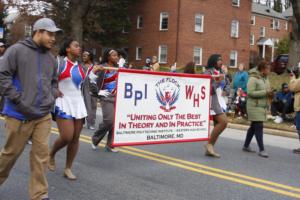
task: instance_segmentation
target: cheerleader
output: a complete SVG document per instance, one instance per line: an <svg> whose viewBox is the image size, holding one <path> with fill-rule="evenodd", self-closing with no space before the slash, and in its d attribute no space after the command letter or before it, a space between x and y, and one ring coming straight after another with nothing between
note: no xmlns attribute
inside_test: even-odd
<svg viewBox="0 0 300 200"><path fill-rule="evenodd" d="M103 123L99 124L99 129L95 132L92 138L92 147L95 151L98 145L106 134L108 131L107 143L105 147L105 151L109 152L113 152L115 153L119 151L111 147L113 126L114 118L114 113L115 115L114 109L116 90L116 85L117 71L113 70L103 70L102 66L111 67L118 67L118 54L116 50L111 49L107 49L104 53L102 62L100 66L95 66L92 71L89 75L90 83L90 89L94 96L100 98L102 109L103 119Z"/></svg>
<svg viewBox="0 0 300 200"><path fill-rule="evenodd" d="M60 56L64 57L59 63L59 81L58 86L62 97L56 99L55 108L55 116L60 135L58 139L55 141L50 154L49 162L49 166L48 166L51 171L55 171L55 154L61 149L67 145L66 158L66 166L64 171L64 175L67 179L71 180L75 180L76 176L72 172L71 168L79 147L79 141L80 133L83 127L84 119L87 115L86 106L85 108L84 99L81 92L81 85L85 77L84 71L77 61L81 53L81 49L78 42L72 39L68 39L70 40L65 41L60 51Z"/></svg>

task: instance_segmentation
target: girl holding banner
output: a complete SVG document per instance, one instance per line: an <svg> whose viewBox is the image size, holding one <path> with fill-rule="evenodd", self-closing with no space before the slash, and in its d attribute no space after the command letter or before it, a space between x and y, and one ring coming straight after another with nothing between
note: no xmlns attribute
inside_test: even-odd
<svg viewBox="0 0 300 200"><path fill-rule="evenodd" d="M205 147L206 151L204 155L219 158L221 156L214 151L214 146L220 134L224 131L227 126L227 118L225 112L227 109L226 101L225 100L223 91L225 86L224 74L221 68L222 66L222 59L221 55L217 54L215 54L210 56L206 69L205 74L214 75L214 78L212 79L211 98L211 115L213 116L214 126L213 130L212 130L210 139L209 139L208 143Z"/></svg>
<svg viewBox="0 0 300 200"><path fill-rule="evenodd" d="M94 96L100 98L102 109L103 119L103 123L99 124L99 129L95 132L92 138L92 147L95 151L98 145L107 133L108 131L108 136L107 143L105 147L105 151L109 152L113 152L115 153L119 151L111 147L112 137L113 133L114 111L115 98L116 94L116 86L117 70L104 70L103 67L113 68L118 67L118 54L116 50L111 49L107 49L104 53L102 62L100 66L94 66L93 71L89 74L90 84L90 90Z"/></svg>

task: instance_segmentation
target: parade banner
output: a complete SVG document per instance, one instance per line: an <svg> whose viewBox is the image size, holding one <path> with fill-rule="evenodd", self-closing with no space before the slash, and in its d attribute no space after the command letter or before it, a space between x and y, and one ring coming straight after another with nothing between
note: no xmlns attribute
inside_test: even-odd
<svg viewBox="0 0 300 200"><path fill-rule="evenodd" d="M117 94L115 108L115 116L112 146L126 146L185 142L191 142L208 140L210 127L209 125L210 107L210 89L211 77L206 75L196 75L176 73L151 72L146 71L119 69L117 84Z"/></svg>

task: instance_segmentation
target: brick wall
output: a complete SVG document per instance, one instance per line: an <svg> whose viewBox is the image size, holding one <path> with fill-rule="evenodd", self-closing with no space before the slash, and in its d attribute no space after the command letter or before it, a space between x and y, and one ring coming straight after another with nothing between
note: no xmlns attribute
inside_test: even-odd
<svg viewBox="0 0 300 200"><path fill-rule="evenodd" d="M133 62L137 65L142 65L147 56L158 55L158 45L164 44L168 46L168 66L175 62L176 54L176 46L177 48L177 61L179 66L183 66L188 62L193 60L193 51L194 47L202 47L202 64L206 65L208 57L214 53L218 53L222 54L225 65L229 65L230 50L234 50L238 51L238 63L242 62L248 64L249 60L249 52L250 44L249 40L250 34L251 1L241 1L240 7L233 7L230 0L211 0L207 1L201 0L181 0L180 12L178 12L178 5L179 0L172 0L164 1L154 0L150 1L144 0L135 5L131 10L132 29L129 34L129 61ZM169 12L169 30L164 32L159 30L160 12ZM204 33L199 33L195 32L195 14L204 14ZM239 20L239 38L231 38L231 20ZM136 27L137 15L143 15L144 28L139 31ZM142 61L135 61L135 49L137 46L142 47ZM179 29L176 23L179 18ZM177 32L178 30L178 42L177 41Z"/></svg>

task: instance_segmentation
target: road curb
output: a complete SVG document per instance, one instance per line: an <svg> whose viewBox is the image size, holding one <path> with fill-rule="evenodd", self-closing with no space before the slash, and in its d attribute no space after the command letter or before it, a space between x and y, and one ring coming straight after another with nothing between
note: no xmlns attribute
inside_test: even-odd
<svg viewBox="0 0 300 200"><path fill-rule="evenodd" d="M280 130L268 128L264 128L264 133L270 135L280 136L285 137L298 139L298 134L296 132ZM248 130L249 126L250 125L242 125L238 124L228 123L228 125L227 127L229 128L241 130Z"/></svg>

